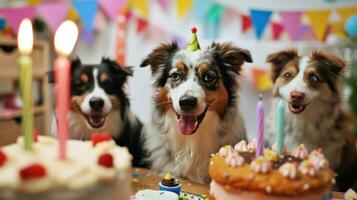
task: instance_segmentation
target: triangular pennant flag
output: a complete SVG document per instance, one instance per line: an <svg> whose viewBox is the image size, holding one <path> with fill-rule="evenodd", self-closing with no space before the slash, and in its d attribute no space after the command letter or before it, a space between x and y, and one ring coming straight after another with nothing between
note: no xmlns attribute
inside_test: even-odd
<svg viewBox="0 0 357 200"><path fill-rule="evenodd" d="M62 22L66 19L70 6L68 3L64 2L62 3L42 4L37 6L37 10L40 14L46 23L50 30L54 33Z"/></svg>
<svg viewBox="0 0 357 200"><path fill-rule="evenodd" d="M273 40L279 40L282 33L284 29L284 26L282 24L274 22L271 23L272 32L272 36Z"/></svg>
<svg viewBox="0 0 357 200"><path fill-rule="evenodd" d="M168 0L156 0L157 2L164 11L168 10L168 6L169 6Z"/></svg>
<svg viewBox="0 0 357 200"><path fill-rule="evenodd" d="M197 19L201 20L205 18L210 10L213 3L213 0L197 0L195 1L194 10L194 14Z"/></svg>
<svg viewBox="0 0 357 200"><path fill-rule="evenodd" d="M224 11L223 15L222 20L224 23L228 23L235 19L239 19L239 15L238 15L237 11L233 10L234 9L225 8Z"/></svg>
<svg viewBox="0 0 357 200"><path fill-rule="evenodd" d="M257 91L262 91L267 90L272 88L273 84L270 78L269 74L266 70L258 68L252 68L252 75L253 83Z"/></svg>
<svg viewBox="0 0 357 200"><path fill-rule="evenodd" d="M85 29L84 29L82 30L81 30L80 34L80 38L81 40L86 42L87 44L92 45L94 41L94 38L93 31L89 31Z"/></svg>
<svg viewBox="0 0 357 200"><path fill-rule="evenodd" d="M98 3L100 6L105 12L107 16L111 19L115 19L119 11L124 8L125 4L126 4L127 0L98 0Z"/></svg>
<svg viewBox="0 0 357 200"><path fill-rule="evenodd" d="M287 11L289 12L280 12L281 20L282 20L282 24L287 32L291 40L296 41L298 38L298 30L300 26L300 21L302 14L302 12L298 12L298 11L293 12Z"/></svg>
<svg viewBox="0 0 357 200"><path fill-rule="evenodd" d="M103 32L105 30L106 26L106 18L103 12L102 11L98 11L95 17L94 22L94 28L96 31Z"/></svg>
<svg viewBox="0 0 357 200"><path fill-rule="evenodd" d="M70 7L68 11L67 18L68 20L77 21L79 17L78 18L78 14L76 10L72 7Z"/></svg>
<svg viewBox="0 0 357 200"><path fill-rule="evenodd" d="M247 15L242 15L241 18L242 31L243 33L247 31L251 26L252 25L251 18Z"/></svg>
<svg viewBox="0 0 357 200"><path fill-rule="evenodd" d="M249 11L252 19L252 23L256 34L257 39L260 39L265 29L265 28L269 21L272 13L272 11L266 10L257 10L253 9Z"/></svg>
<svg viewBox="0 0 357 200"><path fill-rule="evenodd" d="M299 37L298 35L298 40L307 40L309 41L316 40L316 38L314 34L309 25L301 24L303 25L300 25L298 33Z"/></svg>
<svg viewBox="0 0 357 200"><path fill-rule="evenodd" d="M148 16L148 0L130 0L130 5L131 7L136 9L144 18L147 18Z"/></svg>
<svg viewBox="0 0 357 200"><path fill-rule="evenodd" d="M28 4L31 5L38 5L43 1L41 0L27 0Z"/></svg>
<svg viewBox="0 0 357 200"><path fill-rule="evenodd" d="M178 16L181 18L191 9L193 2L193 0L176 0L176 4L177 12Z"/></svg>
<svg viewBox="0 0 357 200"><path fill-rule="evenodd" d="M209 21L216 22L220 22L221 20L224 9L225 8L221 5L219 4L213 4L208 13L207 20Z"/></svg>
<svg viewBox="0 0 357 200"><path fill-rule="evenodd" d="M318 40L323 41L325 37L328 24L329 17L331 10L316 10L312 11L309 11L305 12L306 15L310 23L310 26Z"/></svg>
<svg viewBox="0 0 357 200"><path fill-rule="evenodd" d="M6 21L10 26L13 32L13 33L17 34L19 26L21 22L24 18L29 18L31 21L35 17L36 11L35 7L23 7L19 8L10 8L0 9L0 16L3 16Z"/></svg>
<svg viewBox="0 0 357 200"><path fill-rule="evenodd" d="M337 9L337 13L339 14L341 18L341 22L344 24L347 19L352 15L356 15L357 13L357 7L349 7L345 8Z"/></svg>
<svg viewBox="0 0 357 200"><path fill-rule="evenodd" d="M98 0L72 0L72 3L78 14L80 18L83 23L84 27L87 31L92 31L94 26L93 22L94 20L95 14L96 16L98 6L97 1Z"/></svg>
<svg viewBox="0 0 357 200"><path fill-rule="evenodd" d="M138 17L137 18L137 33L140 33L147 29L148 25L148 21L142 18Z"/></svg>

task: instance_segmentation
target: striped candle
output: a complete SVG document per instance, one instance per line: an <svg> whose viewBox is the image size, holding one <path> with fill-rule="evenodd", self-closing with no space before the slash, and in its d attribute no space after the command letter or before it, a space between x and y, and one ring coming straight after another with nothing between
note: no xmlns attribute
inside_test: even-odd
<svg viewBox="0 0 357 200"><path fill-rule="evenodd" d="M276 131L277 149L278 153L281 155L283 155L283 149L285 133L285 102L281 99L280 99L277 106L277 116Z"/></svg>
<svg viewBox="0 0 357 200"><path fill-rule="evenodd" d="M259 96L259 101L257 105L257 119L258 123L257 138L257 142L256 157L261 156L263 155L264 151L264 128L265 124L264 123L265 111L265 107L263 102L262 95Z"/></svg>

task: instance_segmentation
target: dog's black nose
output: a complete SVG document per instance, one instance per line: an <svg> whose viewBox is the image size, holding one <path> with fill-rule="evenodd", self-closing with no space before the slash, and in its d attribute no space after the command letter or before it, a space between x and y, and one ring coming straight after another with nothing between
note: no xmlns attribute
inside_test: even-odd
<svg viewBox="0 0 357 200"><path fill-rule="evenodd" d="M102 98L94 97L90 99L89 104L91 108L95 111L100 111L104 106L104 100Z"/></svg>
<svg viewBox="0 0 357 200"><path fill-rule="evenodd" d="M197 98L193 96L186 95L182 96L179 100L179 102L180 108L184 111L191 111L196 107L197 103Z"/></svg>
<svg viewBox="0 0 357 200"><path fill-rule="evenodd" d="M302 102L304 99L305 94L301 92L299 92L293 91L295 92L291 92L290 97L291 95L291 100L294 102Z"/></svg>

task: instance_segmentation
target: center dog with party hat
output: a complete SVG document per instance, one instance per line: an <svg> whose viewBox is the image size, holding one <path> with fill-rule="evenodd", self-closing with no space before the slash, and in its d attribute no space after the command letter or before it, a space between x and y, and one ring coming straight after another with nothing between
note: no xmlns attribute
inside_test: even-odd
<svg viewBox="0 0 357 200"><path fill-rule="evenodd" d="M241 140L246 138L244 123L238 109L239 85L237 78L240 74L244 62L253 62L249 51L235 46L231 43L213 43L207 47L201 49L196 35L197 29L192 28L192 40L186 49L179 49L176 42L162 44L151 52L141 63L141 67L151 66L154 91L153 98L151 120L143 129L143 135L145 142L144 147L148 154L147 157L152 169L162 174L170 171L175 176L182 176L195 181L202 182L208 182L208 168L210 155L216 152L224 144L234 144Z"/></svg>

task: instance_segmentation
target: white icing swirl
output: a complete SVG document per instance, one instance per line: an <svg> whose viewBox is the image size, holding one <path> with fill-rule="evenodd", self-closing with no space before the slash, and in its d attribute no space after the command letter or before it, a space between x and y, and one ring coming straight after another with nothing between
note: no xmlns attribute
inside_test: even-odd
<svg viewBox="0 0 357 200"><path fill-rule="evenodd" d="M229 154L233 152L233 149L231 145L226 145L222 147L221 147L218 153L219 155L225 157L229 155Z"/></svg>
<svg viewBox="0 0 357 200"><path fill-rule="evenodd" d="M233 148L239 152L248 152L247 142L244 140L242 140L234 146L235 147Z"/></svg>
<svg viewBox="0 0 357 200"><path fill-rule="evenodd" d="M305 160L308 156L308 151L305 147L304 144L301 144L292 151L292 156L293 156L302 160Z"/></svg>
<svg viewBox="0 0 357 200"><path fill-rule="evenodd" d="M248 143L247 147L249 151L256 151L257 145L257 141L255 138L253 139Z"/></svg>
<svg viewBox="0 0 357 200"><path fill-rule="evenodd" d="M284 163L281 167L280 165L279 171L283 176L291 179L296 179L297 177L297 166L295 164L291 163Z"/></svg>
<svg viewBox="0 0 357 200"><path fill-rule="evenodd" d="M226 157L225 162L225 163L231 167L238 167L243 165L244 163L245 162L243 157L237 152L233 152L231 153Z"/></svg>
<svg viewBox="0 0 357 200"><path fill-rule="evenodd" d="M305 160L301 162L299 166L299 171L304 174L307 175L311 176L313 177L317 175L317 170L313 164L310 160Z"/></svg>
<svg viewBox="0 0 357 200"><path fill-rule="evenodd" d="M329 163L327 159L323 158L317 159L319 158L312 160L311 161L316 168L319 169L327 169L329 167Z"/></svg>
<svg viewBox="0 0 357 200"><path fill-rule="evenodd" d="M271 161L270 161L267 159L263 157L259 157L257 158L251 162L250 167L254 172L259 173L268 173L272 168L272 166Z"/></svg>

